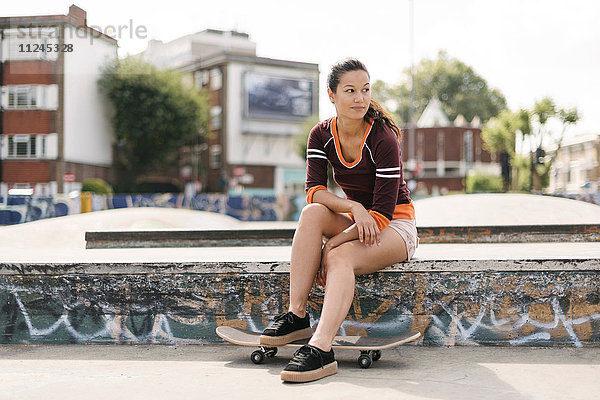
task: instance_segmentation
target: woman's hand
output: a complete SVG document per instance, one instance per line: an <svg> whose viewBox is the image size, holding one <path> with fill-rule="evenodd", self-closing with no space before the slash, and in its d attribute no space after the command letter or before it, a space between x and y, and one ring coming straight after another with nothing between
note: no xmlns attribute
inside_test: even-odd
<svg viewBox="0 0 600 400"><path fill-rule="evenodd" d="M380 231L374 219L360 203L358 203L353 207L352 212L358 231L359 241L368 246L372 246L375 244L380 245Z"/></svg>
<svg viewBox="0 0 600 400"><path fill-rule="evenodd" d="M320 266L316 274L315 279L316 284L325 287L326 283L327 271L327 266L326 264L327 256L332 247L327 245L327 243L323 246Z"/></svg>
<svg viewBox="0 0 600 400"><path fill-rule="evenodd" d="M322 249L320 266L315 276L315 282L319 285L324 287L326 283L327 271L327 261L329 252L344 243L358 239L366 245L371 246L374 244L380 245L380 232L375 221L369 213L365 210L363 206L358 203L352 210L355 223L326 242Z"/></svg>

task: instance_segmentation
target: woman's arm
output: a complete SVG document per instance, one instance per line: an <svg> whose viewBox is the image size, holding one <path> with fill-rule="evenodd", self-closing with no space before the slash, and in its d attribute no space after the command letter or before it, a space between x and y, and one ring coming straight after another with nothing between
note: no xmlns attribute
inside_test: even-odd
<svg viewBox="0 0 600 400"><path fill-rule="evenodd" d="M334 248L347 241L358 239L368 245L379 244L380 240L380 232L374 219L361 204L355 201L341 198L325 190L319 190L313 194L313 202L322 204L334 212L343 213L352 213L355 223L354 225L329 240L337 239L331 243L336 245L330 248Z"/></svg>
<svg viewBox="0 0 600 400"><path fill-rule="evenodd" d="M340 245L346 242L358 239L359 238L357 225L355 223L343 231L328 240L323 247L323 253L327 252Z"/></svg>
<svg viewBox="0 0 600 400"><path fill-rule="evenodd" d="M330 251L340 245L349 241L356 240L358 237L358 228L356 223L355 223L340 233L329 239L322 248L321 264L315 278L316 283L324 287L326 282L327 270L327 256ZM379 246L380 244L379 240L375 243Z"/></svg>
<svg viewBox="0 0 600 400"><path fill-rule="evenodd" d="M354 211L358 206L362 207L361 204L352 200L342 198L328 191L324 190L320 190L315 192L313 196L313 203L319 203L324 205L334 212L341 213L350 213Z"/></svg>

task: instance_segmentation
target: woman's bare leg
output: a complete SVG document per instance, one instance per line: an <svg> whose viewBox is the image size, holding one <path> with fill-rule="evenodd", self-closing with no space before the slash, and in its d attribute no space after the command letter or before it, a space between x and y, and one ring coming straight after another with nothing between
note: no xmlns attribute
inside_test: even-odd
<svg viewBox="0 0 600 400"><path fill-rule="evenodd" d="M347 315L353 299L355 284L355 276L375 272L381 269L407 259L406 244L400 235L391 228L386 228L381 233L381 245L369 247L357 240L345 243L330 251L326 261L326 290L320 319L316 330L309 343L324 351L329 351L334 338Z"/></svg>
<svg viewBox="0 0 600 400"><path fill-rule="evenodd" d="M334 236L353 224L352 220L346 216L332 211L322 204L314 203L306 206L302 211L292 244L290 267L290 301L289 310L301 318L305 316L308 296L313 284L316 273L320 266L323 236L330 237Z"/></svg>

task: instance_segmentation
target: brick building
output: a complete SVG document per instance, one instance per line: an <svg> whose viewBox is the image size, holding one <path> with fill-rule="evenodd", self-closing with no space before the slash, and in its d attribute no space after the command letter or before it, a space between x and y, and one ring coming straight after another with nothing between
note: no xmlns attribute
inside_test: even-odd
<svg viewBox="0 0 600 400"><path fill-rule="evenodd" d="M419 118L412 136L408 128L403 128L403 136L402 147L405 170L407 182L413 179L417 185L416 189L417 193L430 194L444 193L450 191L463 191L465 187L465 179L468 173L473 170L500 175L500 167L498 158L496 154L491 154L484 149L481 137L481 122L477 116L469 123L460 114L454 122L450 121L443 111L439 100L433 98Z"/></svg>
<svg viewBox="0 0 600 400"><path fill-rule="evenodd" d="M0 173L3 195L12 188L29 188L36 194L48 195L68 192L79 188L82 181L90 177L99 177L110 181L111 175L113 134L107 114L105 101L97 90L97 82L101 67L117 57L117 40L87 26L86 11L72 4L67 15L53 15L0 18L0 85L1 89L0 128Z"/></svg>

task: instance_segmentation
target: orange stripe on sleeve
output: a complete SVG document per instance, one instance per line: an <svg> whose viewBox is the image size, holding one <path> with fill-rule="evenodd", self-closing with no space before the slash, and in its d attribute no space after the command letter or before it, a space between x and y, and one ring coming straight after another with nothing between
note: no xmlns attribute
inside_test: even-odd
<svg viewBox="0 0 600 400"><path fill-rule="evenodd" d="M412 202L405 204L397 204L395 208L394 213L392 218L395 219L415 219L415 211L414 206Z"/></svg>
<svg viewBox="0 0 600 400"><path fill-rule="evenodd" d="M390 222L391 221L381 214L375 211L369 209L368 213L372 216L376 223L380 231L381 231L389 225Z"/></svg>
<svg viewBox="0 0 600 400"><path fill-rule="evenodd" d="M306 200L307 204L311 204L313 202L313 198L314 194L315 193L320 190L327 190L327 188L326 187L322 185L317 185L319 186L315 186L308 189Z"/></svg>

